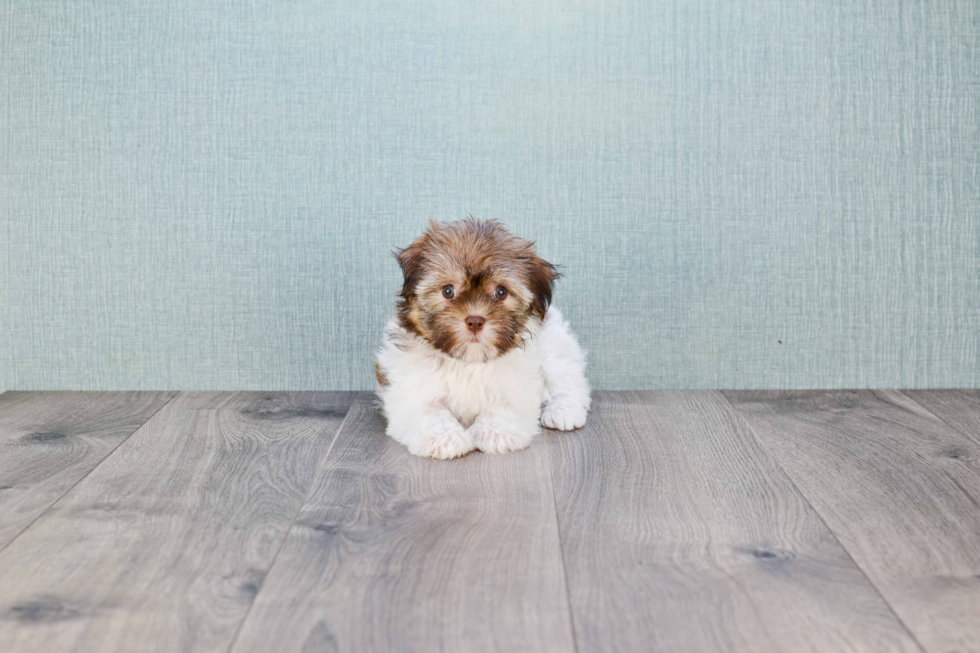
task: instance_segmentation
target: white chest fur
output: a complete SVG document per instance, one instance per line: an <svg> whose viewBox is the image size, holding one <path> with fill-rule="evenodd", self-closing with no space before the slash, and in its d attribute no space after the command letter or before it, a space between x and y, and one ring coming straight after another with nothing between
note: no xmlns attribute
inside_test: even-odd
<svg viewBox="0 0 980 653"><path fill-rule="evenodd" d="M420 339L409 334L392 319L385 330L384 340L378 361L387 378L397 382L379 388L379 394L387 407L410 399L414 405L426 405L449 409L466 428L481 414L497 406L508 405L529 412L538 412L544 397L541 354L536 338L532 338L521 348L515 349L500 357L486 362L466 362L454 359L436 350Z"/></svg>
<svg viewBox="0 0 980 653"><path fill-rule="evenodd" d="M469 426L479 414L486 412L498 405L519 406L528 411L539 410L543 397L543 381L541 371L541 356L536 342L531 341L522 349L516 349L501 357L485 363L466 363L449 359L440 367L439 372L446 407L457 416L464 426Z"/></svg>

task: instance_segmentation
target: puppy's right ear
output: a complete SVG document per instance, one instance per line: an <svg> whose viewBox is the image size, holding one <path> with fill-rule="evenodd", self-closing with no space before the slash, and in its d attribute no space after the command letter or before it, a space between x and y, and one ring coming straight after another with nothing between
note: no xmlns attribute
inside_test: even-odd
<svg viewBox="0 0 980 653"><path fill-rule="evenodd" d="M423 260L423 253L430 234L426 233L409 246L403 249L398 250L395 254L401 267L404 279L403 288L401 293L403 297L407 297L413 293L420 280L421 276Z"/></svg>

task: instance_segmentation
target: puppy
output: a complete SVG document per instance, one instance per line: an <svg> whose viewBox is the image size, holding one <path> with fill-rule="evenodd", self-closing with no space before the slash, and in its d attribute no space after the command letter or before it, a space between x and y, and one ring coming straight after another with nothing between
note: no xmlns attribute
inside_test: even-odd
<svg viewBox="0 0 980 653"><path fill-rule="evenodd" d="M475 449L492 454L525 449L542 426L566 431L584 426L590 405L590 390L585 375L586 356L557 309L549 306L558 274L554 266L537 256L532 243L510 234L497 221L469 219L452 223L430 223L427 233L396 254L405 278L397 305L397 316L386 325L376 365L377 392L387 419L387 434L415 455L443 459L459 457Z"/></svg>

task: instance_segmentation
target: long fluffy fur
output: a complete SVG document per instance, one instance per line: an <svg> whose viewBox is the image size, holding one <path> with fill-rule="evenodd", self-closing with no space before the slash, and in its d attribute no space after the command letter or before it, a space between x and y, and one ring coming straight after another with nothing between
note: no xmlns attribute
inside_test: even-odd
<svg viewBox="0 0 980 653"><path fill-rule="evenodd" d="M525 448L542 425L565 431L583 426L590 406L590 390L585 376L586 356L558 310L549 306L557 271L534 252L533 244L508 233L498 222L470 220L446 224L431 223L425 235L397 254L405 276L396 316L386 326L376 365L377 391L387 418L387 433L415 455L437 458L455 458L478 448L492 454ZM467 330L464 321L469 314L484 317L487 323L477 337ZM448 299L441 292L449 284L457 295ZM500 300L493 295L498 286L506 289L506 297Z"/></svg>

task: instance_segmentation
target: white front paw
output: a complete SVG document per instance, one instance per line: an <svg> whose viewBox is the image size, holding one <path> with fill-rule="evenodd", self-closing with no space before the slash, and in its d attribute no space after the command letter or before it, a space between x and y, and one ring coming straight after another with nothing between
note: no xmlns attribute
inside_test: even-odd
<svg viewBox="0 0 980 653"><path fill-rule="evenodd" d="M471 437L460 426L456 428L436 428L428 432L415 443L408 447L411 454L418 456L439 459L450 459L460 457L473 450L475 446Z"/></svg>
<svg viewBox="0 0 980 653"><path fill-rule="evenodd" d="M586 422L587 412L587 407L570 400L555 400L546 405L542 412L541 419L541 424L548 428L564 431L572 430L584 426Z"/></svg>
<svg viewBox="0 0 980 653"><path fill-rule="evenodd" d="M506 453L520 450L526 448L530 443L534 433L523 432L519 429L507 424L490 420L477 421L469 429L478 449L486 453Z"/></svg>

